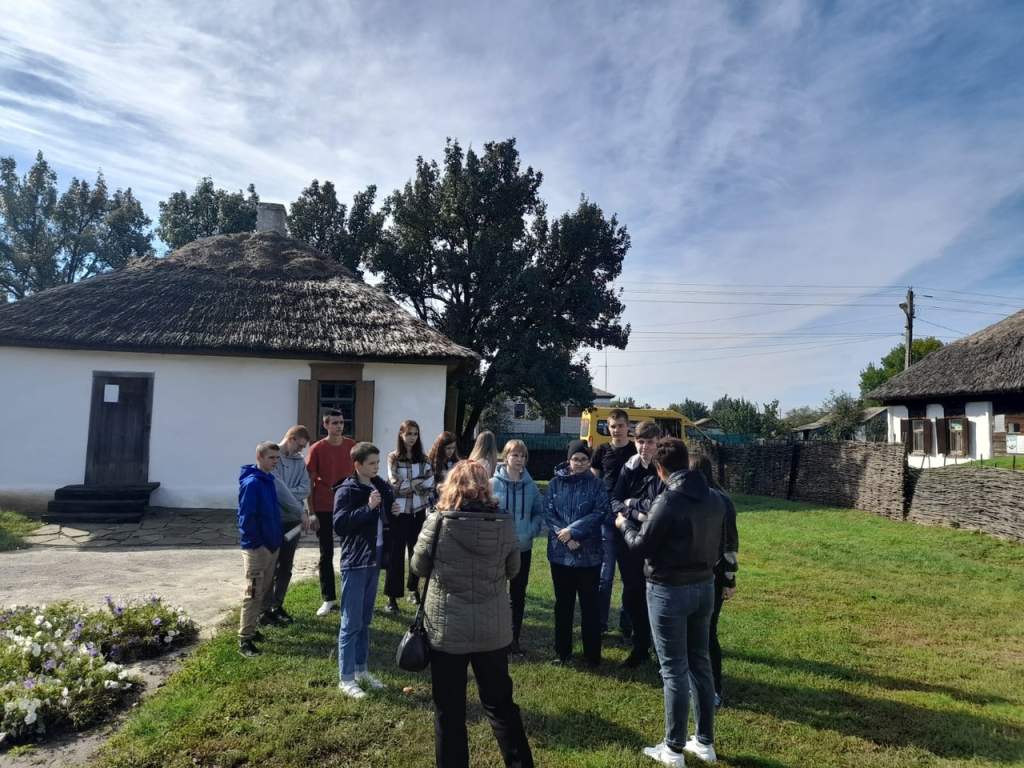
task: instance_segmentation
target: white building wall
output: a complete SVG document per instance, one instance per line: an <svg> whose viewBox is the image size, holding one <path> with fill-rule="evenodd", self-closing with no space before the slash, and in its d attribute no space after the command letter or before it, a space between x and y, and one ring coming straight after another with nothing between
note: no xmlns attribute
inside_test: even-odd
<svg viewBox="0 0 1024 768"><path fill-rule="evenodd" d="M958 457L944 455L937 452L938 441L936 436L937 420L945 417L944 408L941 404L926 404L926 417L932 421L933 431L933 453L929 455L915 454L907 454L908 465L918 468L933 468L976 461L983 456L987 459L992 456L993 407L991 402L966 403L965 415L970 423L970 456ZM908 409L904 406L888 406L889 442L901 442L900 420L909 418Z"/></svg>
<svg viewBox="0 0 1024 768"><path fill-rule="evenodd" d="M0 347L0 425L0 494L45 500L60 486L84 482L93 371L153 373L154 377L150 448L149 480L162 483L150 500L154 506L231 508L236 505L239 466L253 462L255 445L262 440L277 440L296 419L299 380L310 378L308 362L256 358L28 349ZM444 366L372 364L364 366L364 378L375 380L374 439L383 449L393 447L401 419L416 418L430 441L443 429L446 371Z"/></svg>
<svg viewBox="0 0 1024 768"><path fill-rule="evenodd" d="M901 420L909 418L909 412L907 406L891 405L888 408L888 431L890 443L898 443L902 442L901 429Z"/></svg>
<svg viewBox="0 0 1024 768"><path fill-rule="evenodd" d="M991 402L967 402L965 408L965 415L971 423L971 451L973 459L983 457L987 459L992 457L993 407Z"/></svg>

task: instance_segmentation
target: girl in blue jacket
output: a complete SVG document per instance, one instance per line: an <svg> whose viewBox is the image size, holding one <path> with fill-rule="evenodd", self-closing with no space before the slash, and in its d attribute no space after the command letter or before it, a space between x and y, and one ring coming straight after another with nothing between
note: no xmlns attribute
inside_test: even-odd
<svg viewBox="0 0 1024 768"><path fill-rule="evenodd" d="M601 639L599 605L599 581L603 556L602 539L602 524L611 518L610 501L604 484L590 472L591 450L581 439L570 442L567 450L568 462L559 466L549 486L545 502L545 516L549 530L548 553L555 595L555 641L556 663L566 663L571 659L573 620L577 595L581 606L581 630L585 660L588 666L596 667L601 661Z"/></svg>
<svg viewBox="0 0 1024 768"><path fill-rule="evenodd" d="M505 444L502 454L503 463L498 465L495 475L490 481L492 490L502 509L513 517L519 543L521 566L517 576L510 581L513 638L510 653L521 654L519 640L525 606L525 599L529 577L533 539L541 533L544 523L544 513L540 491L527 470L528 451L524 441L513 439Z"/></svg>

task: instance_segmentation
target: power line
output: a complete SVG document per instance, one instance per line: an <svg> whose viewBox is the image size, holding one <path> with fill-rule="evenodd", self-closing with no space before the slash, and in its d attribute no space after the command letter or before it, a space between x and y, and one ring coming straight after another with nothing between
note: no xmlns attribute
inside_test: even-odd
<svg viewBox="0 0 1024 768"><path fill-rule="evenodd" d="M934 322L923 318L918 317L917 320L921 322L938 328L956 333L960 336L964 336L967 335L967 332L962 331L943 325Z"/></svg>

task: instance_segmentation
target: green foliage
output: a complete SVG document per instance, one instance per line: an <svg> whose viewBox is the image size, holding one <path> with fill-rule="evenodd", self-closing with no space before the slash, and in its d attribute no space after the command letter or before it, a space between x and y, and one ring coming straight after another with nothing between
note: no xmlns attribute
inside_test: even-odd
<svg viewBox="0 0 1024 768"><path fill-rule="evenodd" d="M252 183L244 191L231 192L215 188L213 180L209 177L202 177L191 195L183 190L174 193L166 200L159 203L159 222L156 231L158 236L173 250L198 239L215 235L254 231L256 226L257 208L259 197Z"/></svg>
<svg viewBox="0 0 1024 768"><path fill-rule="evenodd" d="M39 521L14 511L0 509L0 552L19 549L25 546L24 537L40 526Z"/></svg>
<svg viewBox="0 0 1024 768"><path fill-rule="evenodd" d="M789 410L783 418L782 423L786 430L792 430L803 425L815 422L823 416L825 412L820 408L808 406L802 406Z"/></svg>
<svg viewBox="0 0 1024 768"><path fill-rule="evenodd" d="M853 439L862 422L863 406L860 400L849 393L831 391L829 397L822 403L822 410L829 415L829 420L825 430L829 437L836 440L848 440Z"/></svg>
<svg viewBox="0 0 1024 768"><path fill-rule="evenodd" d="M332 181L325 181L322 185L315 178L311 183L290 206L288 224L290 236L303 241L358 274L362 263L370 260L373 250L379 243L384 222L384 212L373 212L377 188L372 185L355 195L350 210L339 201Z"/></svg>
<svg viewBox="0 0 1024 768"><path fill-rule="evenodd" d="M4 706L0 731L0 746L43 738L49 732L62 728L81 729L103 719L138 691L140 680L129 675L119 662L154 656L196 639L197 628L181 609L169 608L156 596L143 600L123 602L107 598L107 611L88 611L67 602L47 606L18 606L0 611L0 705Z"/></svg>
<svg viewBox="0 0 1024 768"><path fill-rule="evenodd" d="M670 410L674 410L695 422L700 419L706 418L711 415L711 411L705 403L687 398L681 403L670 403L668 407Z"/></svg>
<svg viewBox="0 0 1024 768"><path fill-rule="evenodd" d="M782 429L782 423L778 414L779 401L775 400L768 403L764 403L760 411L754 403L741 398L732 398L726 394L712 404L711 415L727 434L749 434L767 437L777 435Z"/></svg>
<svg viewBox="0 0 1024 768"><path fill-rule="evenodd" d="M39 152L30 170L19 179L14 158L0 158L0 297L17 299L54 286L68 284L103 271L122 268L132 259L152 256L150 221L130 189L110 193L101 172L93 183L73 177L66 191L58 196L56 174Z"/></svg>
<svg viewBox="0 0 1024 768"><path fill-rule="evenodd" d="M901 344L892 348L881 360L879 365L870 362L867 367L860 372L860 393L862 398L904 370L905 356L905 344ZM918 362L931 353L943 347L943 342L935 337L916 338L912 343L911 350L912 364Z"/></svg>
<svg viewBox="0 0 1024 768"><path fill-rule="evenodd" d="M857 511L828 509L767 498L738 497L741 562L736 596L723 607L719 629L724 651L724 707L716 713L716 744L721 768L776 768L782 766L892 768L896 766L997 768L1019 764L1024 756L1024 633L1019 608L1024 586L1024 547L975 534L912 525ZM256 764L266 768L300 765L372 765L378 768L423 768L434 765L433 720L429 674L404 673L394 666L394 650L412 614L373 616L369 666L388 686L358 702L337 694L336 619L313 617L321 598L315 580L293 584L286 607L299 619L289 628L268 630L262 657L239 658L234 634L228 630L200 647L162 689L141 703L97 757L96 768L152 768ZM631 671L617 667L629 650L617 642L605 643L601 669L552 668L552 586L546 570L535 566L530 575L522 642L528 656L509 668L537 765L553 768L643 768L653 763L639 751L663 738L663 687L653 663ZM501 766L502 760L471 683L467 721L472 765ZM545 540L535 541L534 562L543 562Z"/></svg>
<svg viewBox="0 0 1024 768"><path fill-rule="evenodd" d="M609 406L613 408L621 408L625 409L630 408L654 408L651 404L646 402L639 404L633 396L626 396L625 397L617 398L611 400Z"/></svg>
<svg viewBox="0 0 1024 768"><path fill-rule="evenodd" d="M629 328L619 324L624 305L610 283L619 276L631 240L614 215L607 219L599 206L583 198L575 210L551 222L538 192L543 176L531 168L522 169L514 139L484 144L482 154L463 150L456 140L446 142L443 164L418 158L414 178L386 199L385 212L390 217L379 247L372 249L367 266L381 277L383 289L409 305L421 319L480 355L484 365L459 380L459 433L463 444L470 438L486 406L500 393L527 398L547 411L567 402L587 407L593 398L587 358L576 358L581 347L626 346Z"/></svg>

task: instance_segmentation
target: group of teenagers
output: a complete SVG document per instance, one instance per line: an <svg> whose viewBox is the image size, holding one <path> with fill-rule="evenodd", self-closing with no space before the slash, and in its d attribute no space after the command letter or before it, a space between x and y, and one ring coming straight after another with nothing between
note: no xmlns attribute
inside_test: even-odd
<svg viewBox="0 0 1024 768"><path fill-rule="evenodd" d="M466 708L467 668L472 666L481 702L507 767L534 765L509 671L509 656L519 655L534 539L545 534L555 602L554 665L573 665L573 626L577 600L580 604L583 667L596 669L601 663L602 634L606 633L616 566L622 581L620 629L632 646L623 666L637 667L650 660L652 643L664 688L665 737L643 753L664 765L683 766L685 751L714 762L714 716L721 703L721 651L717 636L718 612L735 591L738 543L735 507L716 483L707 457L691 456L683 440L662 436L654 421L636 424L632 441L628 413L614 409L607 420L611 441L592 451L585 441L573 440L543 495L527 469L528 449L521 440L508 440L500 454L493 432L480 432L469 458L461 461L453 433L443 432L425 452L415 420L401 423L395 450L386 456L387 479L381 477L381 453L376 446L344 437L344 415L332 410L322 417L326 435L302 455L311 438L305 426L291 427L279 443L259 443L254 464L241 467L238 520L245 573L245 589L239 626L239 652L246 657L259 655L260 627L292 623L284 604L300 532L317 532L320 548L321 617L339 609L339 692L356 700L385 685L368 669L370 632L381 569L385 570L385 612L400 613L403 595L420 608L429 644L437 766L469 766ZM334 571L335 537L340 545L340 601ZM691 695L695 703L696 733L687 735Z"/></svg>

